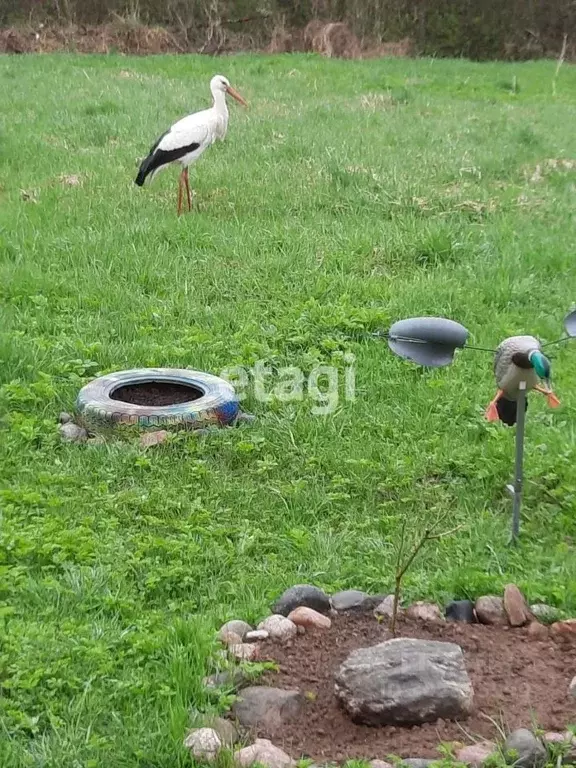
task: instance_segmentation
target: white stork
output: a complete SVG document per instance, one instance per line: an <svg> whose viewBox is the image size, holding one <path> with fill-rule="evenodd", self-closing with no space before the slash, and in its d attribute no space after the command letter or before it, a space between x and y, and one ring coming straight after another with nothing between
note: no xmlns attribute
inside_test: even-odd
<svg viewBox="0 0 576 768"><path fill-rule="evenodd" d="M230 84L226 77L217 74L210 80L210 87L213 97L213 106L208 109L189 115L173 124L170 129L158 139L141 165L135 183L141 187L149 175L151 179L162 169L173 163L179 163L183 169L179 177L178 200L178 214L180 214L182 205L182 187L185 185L189 212L191 208L191 195L188 174L188 166L197 160L204 151L217 139L223 140L226 136L229 115L226 100L227 93L243 105L247 106L245 100Z"/></svg>

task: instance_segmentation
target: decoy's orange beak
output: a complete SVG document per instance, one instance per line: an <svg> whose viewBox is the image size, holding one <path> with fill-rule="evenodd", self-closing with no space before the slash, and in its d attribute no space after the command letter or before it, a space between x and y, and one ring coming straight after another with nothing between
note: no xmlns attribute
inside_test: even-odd
<svg viewBox="0 0 576 768"><path fill-rule="evenodd" d="M244 99L232 86L228 86L226 90L228 91L226 92L241 104L246 107L248 107L247 103Z"/></svg>

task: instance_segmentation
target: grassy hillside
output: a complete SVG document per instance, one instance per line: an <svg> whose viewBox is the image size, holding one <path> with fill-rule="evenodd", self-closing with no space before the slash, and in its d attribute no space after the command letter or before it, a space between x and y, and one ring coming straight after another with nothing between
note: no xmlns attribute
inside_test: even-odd
<svg viewBox="0 0 576 768"><path fill-rule="evenodd" d="M190 763L180 744L192 704L204 708L201 680L214 626L236 615L257 621L275 595L295 582L312 582L330 590L352 587L381 592L391 587L394 537L405 515L418 527L437 510L450 509L450 526L464 526L454 537L434 542L407 577L407 595L442 600L491 592L514 579L528 595L576 612L576 431L576 347L553 347L553 379L563 408L551 412L540 395L532 396L528 413L525 515L521 546L506 548L511 506L504 489L512 472L513 430L484 422L483 410L495 392L490 354L462 352L451 368L424 372L394 357L383 343L361 336L402 317L434 313L460 320L482 347L523 331L550 340L561 336L563 316L575 299L576 68L564 66L553 89L554 63L490 64L427 60L329 61L303 56L243 56L227 57L0 57L0 361L2 428L0 439L0 762L4 768L175 768ZM230 366L253 367L260 360L273 367L298 366L307 376L321 362L339 369L339 402L327 415L313 414L314 400L264 403L251 390L245 404L259 422L204 439L186 435L147 453L130 440L85 446L61 445L55 424L59 410L70 410L81 385L100 372L140 366L190 367L217 373ZM196 211L176 218L177 171L166 171L144 190L132 184L138 163L172 120L209 104L208 80L216 72L225 73L251 104L248 111L232 105L228 140L208 151L191 173ZM345 353L355 355L356 400L344 398Z"/></svg>

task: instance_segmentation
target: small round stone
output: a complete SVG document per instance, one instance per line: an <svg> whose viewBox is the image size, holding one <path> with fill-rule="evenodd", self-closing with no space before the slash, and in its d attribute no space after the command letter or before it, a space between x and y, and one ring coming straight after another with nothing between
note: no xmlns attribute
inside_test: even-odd
<svg viewBox="0 0 576 768"><path fill-rule="evenodd" d="M61 412L59 415L58 419L60 424L65 424L69 423L73 421L73 419L72 415L66 412Z"/></svg>
<svg viewBox="0 0 576 768"><path fill-rule="evenodd" d="M191 754L194 758L206 760L212 762L216 757L222 745L220 738L215 730L211 728L201 728L190 731L187 735L184 741L184 746L189 749Z"/></svg>
<svg viewBox="0 0 576 768"><path fill-rule="evenodd" d="M519 768L540 768L546 764L547 752L541 741L535 737L533 733L527 729L517 729L510 734L505 741L504 746L504 753L514 752L516 756L513 764Z"/></svg>
<svg viewBox="0 0 576 768"><path fill-rule="evenodd" d="M534 621L529 624L528 629L528 634L531 638L535 640L539 640L543 641L548 639L549 635L549 631L548 627L538 621Z"/></svg>
<svg viewBox="0 0 576 768"><path fill-rule="evenodd" d="M552 637L556 640L571 643L576 643L576 619L566 619L568 620L559 621L552 624L550 628Z"/></svg>
<svg viewBox="0 0 576 768"><path fill-rule="evenodd" d="M445 619L437 605L435 604L418 601L408 607L406 612L409 617L415 619L428 622L443 622Z"/></svg>
<svg viewBox="0 0 576 768"><path fill-rule="evenodd" d="M275 614L286 616L294 609L303 606L311 608L323 614L329 614L331 606L329 597L320 589L311 585L297 585L285 591L276 603L273 610Z"/></svg>
<svg viewBox="0 0 576 768"><path fill-rule="evenodd" d="M264 630L253 630L245 634L244 638L244 642L255 642L264 641L268 639L269 635L268 631Z"/></svg>
<svg viewBox="0 0 576 768"><path fill-rule="evenodd" d="M229 629L227 629L218 633L218 639L224 644L229 646L232 645L237 645L243 643L243 638L239 635Z"/></svg>
<svg viewBox="0 0 576 768"><path fill-rule="evenodd" d="M332 595L331 600L332 607L337 611L346 611L362 609L366 603L370 598L367 593L357 590L346 590Z"/></svg>
<svg viewBox="0 0 576 768"><path fill-rule="evenodd" d="M259 656L259 646L254 643L242 643L238 644L229 645L228 647L229 652L237 659L241 661L255 661Z"/></svg>
<svg viewBox="0 0 576 768"><path fill-rule="evenodd" d="M232 633L240 638L239 642L242 641L247 632L251 631L252 627L247 622L239 620L232 620L225 623L220 629L218 633L218 638L223 642L227 642L223 639L231 633Z"/></svg>
<svg viewBox="0 0 576 768"><path fill-rule="evenodd" d="M509 584L505 587L504 594L504 608L507 615L510 626L515 627L523 626L529 619L529 610L525 599L522 593L515 584Z"/></svg>
<svg viewBox="0 0 576 768"><path fill-rule="evenodd" d="M285 642L293 638L297 633L297 627L291 620L281 615L271 615L257 626L258 630L264 630L268 632L271 639Z"/></svg>
<svg viewBox="0 0 576 768"><path fill-rule="evenodd" d="M59 429L61 437L64 442L77 443L85 443L88 437L87 431L83 428L71 422L60 425Z"/></svg>
<svg viewBox="0 0 576 768"><path fill-rule="evenodd" d="M217 716L209 716L204 719L203 725L204 727L213 729L217 734L220 739L222 744L228 746L232 746L238 741L239 737L237 729L232 722L233 721Z"/></svg>
<svg viewBox="0 0 576 768"><path fill-rule="evenodd" d="M455 752L456 761L464 763L477 768L483 764L496 750L496 745L492 742L488 741L484 741L475 744L463 747Z"/></svg>
<svg viewBox="0 0 576 768"><path fill-rule="evenodd" d="M530 611L535 618L544 623L549 624L559 619L559 611L555 607L541 603L539 604L534 604L530 606Z"/></svg>
<svg viewBox="0 0 576 768"><path fill-rule="evenodd" d="M387 596L375 607L374 612L375 617L382 617L391 618L393 614L394 606L394 595L391 594ZM398 613L402 612L400 606L398 606Z"/></svg>
<svg viewBox="0 0 576 768"><path fill-rule="evenodd" d="M255 743L240 750L234 754L235 761L243 768L248 768L254 764L257 763L267 768L291 768L296 765L295 761L286 753L266 739L256 739Z"/></svg>
<svg viewBox="0 0 576 768"><path fill-rule="evenodd" d="M507 625L507 620L506 613L504 609L504 602L502 598L493 595L479 597L476 601L475 606L476 615L479 622L486 625Z"/></svg>
<svg viewBox="0 0 576 768"><path fill-rule="evenodd" d="M466 623L474 623L476 619L474 608L474 604L469 600L455 600L457 601L452 601L445 607L445 615L447 620L450 621Z"/></svg>
<svg viewBox="0 0 576 768"><path fill-rule="evenodd" d="M573 734L569 731L563 732L558 732L551 731L544 733L543 737L542 737L545 743L554 744L572 744L575 742L575 738Z"/></svg>
<svg viewBox="0 0 576 768"><path fill-rule="evenodd" d="M302 626L306 628L321 629L330 629L332 622L327 616L321 614L313 609L302 606L289 613L288 620L292 621L297 626Z"/></svg>
<svg viewBox="0 0 576 768"><path fill-rule="evenodd" d="M203 685L206 689L211 690L222 688L227 688L240 689L249 683L249 679L241 669L236 668L231 670L227 670L214 674L203 679Z"/></svg>
<svg viewBox="0 0 576 768"><path fill-rule="evenodd" d="M295 689L291 690L259 685L254 685L243 689L232 707L232 715L242 728L249 729L260 729L277 728L298 716L305 704L305 698L301 691Z"/></svg>
<svg viewBox="0 0 576 768"><path fill-rule="evenodd" d="M236 418L236 423L246 423L251 424L255 422L257 418L254 414L250 414L242 411L240 411Z"/></svg>

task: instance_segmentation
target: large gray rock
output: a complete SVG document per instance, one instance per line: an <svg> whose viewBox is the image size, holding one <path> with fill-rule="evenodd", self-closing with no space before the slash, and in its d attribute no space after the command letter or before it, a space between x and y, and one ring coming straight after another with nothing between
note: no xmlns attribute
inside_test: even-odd
<svg viewBox="0 0 576 768"><path fill-rule="evenodd" d="M299 714L304 702L304 697L299 690L286 690L262 686L251 686L242 691L233 706L233 714L241 725L247 728L262 727L268 730L275 729Z"/></svg>
<svg viewBox="0 0 576 768"><path fill-rule="evenodd" d="M547 758L547 753L546 749L540 740L535 737L532 732L526 729L519 729L512 732L507 738L504 744L504 751L505 755L509 756L509 762L513 763L516 768L540 768L545 765Z"/></svg>
<svg viewBox="0 0 576 768"><path fill-rule="evenodd" d="M372 647L360 649L351 653L338 670L335 680L335 693L352 719L356 722L372 725L412 725L444 719L464 719L470 714L473 700L473 689L465 667L463 652L457 644L405 638L396 638Z"/></svg>
<svg viewBox="0 0 576 768"><path fill-rule="evenodd" d="M329 614L331 606L329 597L320 589L314 586L308 585L297 585L286 590L273 607L274 613L287 617L295 608L303 606L311 608L323 614Z"/></svg>

